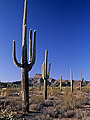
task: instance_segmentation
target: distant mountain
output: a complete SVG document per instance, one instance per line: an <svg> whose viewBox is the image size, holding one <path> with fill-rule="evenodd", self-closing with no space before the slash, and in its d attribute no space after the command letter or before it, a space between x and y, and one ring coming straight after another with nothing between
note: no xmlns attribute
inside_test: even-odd
<svg viewBox="0 0 90 120"><path fill-rule="evenodd" d="M43 86L44 82L43 78L42 80L42 75L40 74L35 74L33 77L29 78L29 86L41 86L39 85ZM54 86L55 87L60 85L60 81L58 78L58 80L51 78L50 77L47 81L48 86ZM70 80L62 80L62 86L70 86ZM74 86L79 86L80 82L80 80L73 80L74 82ZM85 79L82 83L83 86L89 85L90 87L90 82L89 81L85 81ZM18 81L10 83L11 84L16 85L20 85L21 83L21 81ZM4 83L6 87L6 84L8 84L8 83ZM3 83L2 82L2 84L3 84Z"/></svg>
<svg viewBox="0 0 90 120"><path fill-rule="evenodd" d="M44 84L44 80L42 79L42 75L40 74L35 74L35 76L31 78L29 78L29 85L32 86L32 85L35 86L43 85ZM47 84L50 86L52 82L56 81L55 80L51 78L47 80Z"/></svg>

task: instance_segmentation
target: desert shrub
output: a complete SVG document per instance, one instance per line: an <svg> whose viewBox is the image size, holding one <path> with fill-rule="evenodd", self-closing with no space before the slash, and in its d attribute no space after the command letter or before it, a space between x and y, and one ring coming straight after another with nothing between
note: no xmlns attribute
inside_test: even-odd
<svg viewBox="0 0 90 120"><path fill-rule="evenodd" d="M63 114L62 115L63 118L71 118L75 116L75 112L72 110L70 110L68 111Z"/></svg>
<svg viewBox="0 0 90 120"><path fill-rule="evenodd" d="M32 95L30 98L30 104L37 104L42 101L43 101L43 96L37 95Z"/></svg>
<svg viewBox="0 0 90 120"><path fill-rule="evenodd" d="M35 110L33 111L37 110L38 105L36 104L31 104L30 106L30 110L32 111Z"/></svg>
<svg viewBox="0 0 90 120"><path fill-rule="evenodd" d="M16 92L20 92L16 90L18 89L10 88L4 88L3 90L2 88L1 95L7 96L8 95L12 95Z"/></svg>
<svg viewBox="0 0 90 120"><path fill-rule="evenodd" d="M69 93L71 89L69 88L71 87L66 86L68 87L63 87L62 91L66 93L67 95Z"/></svg>
<svg viewBox="0 0 90 120"><path fill-rule="evenodd" d="M14 120L11 110L10 113L8 110L8 113L6 109L1 109L0 116L0 120Z"/></svg>
<svg viewBox="0 0 90 120"><path fill-rule="evenodd" d="M76 101L75 99L76 105L75 107L77 108L81 108L83 104L84 106L87 100L86 97L82 94L77 94L76 97Z"/></svg>
<svg viewBox="0 0 90 120"><path fill-rule="evenodd" d="M85 111L80 110L76 110L76 115L74 116L78 119L85 120L90 120L90 116L89 118L90 113L88 113L86 109Z"/></svg>
<svg viewBox="0 0 90 120"><path fill-rule="evenodd" d="M82 88L82 91L88 93L90 93L90 86L86 86Z"/></svg>
<svg viewBox="0 0 90 120"><path fill-rule="evenodd" d="M43 102L43 106L46 107L54 106L54 101L50 100L45 100L47 101Z"/></svg>
<svg viewBox="0 0 90 120"><path fill-rule="evenodd" d="M37 116L36 115L35 120L51 120L53 119L49 116L51 115L46 114L42 114Z"/></svg>
<svg viewBox="0 0 90 120"><path fill-rule="evenodd" d="M59 114L58 111L54 110L50 112L50 117L54 118L58 118Z"/></svg>
<svg viewBox="0 0 90 120"><path fill-rule="evenodd" d="M60 91L59 87L52 87L54 88L49 87L47 91L48 93L48 97L49 95L52 96L50 95L56 96L60 96Z"/></svg>
<svg viewBox="0 0 90 120"><path fill-rule="evenodd" d="M70 93L63 95L63 99L61 101L61 109L62 113L66 112L70 110L73 110L74 112L74 109L82 107L82 105L84 105L86 100L85 96L83 94L79 94L75 95L73 93Z"/></svg>
<svg viewBox="0 0 90 120"><path fill-rule="evenodd" d="M74 110L75 104L76 106L75 100L76 102L75 98L76 99L74 95L72 94L74 93L67 93L69 94L65 94L62 101L62 106L61 107L62 113L66 111L67 112L69 110Z"/></svg>
<svg viewBox="0 0 90 120"><path fill-rule="evenodd" d="M33 111L41 111L43 109L43 105L41 101L40 103L36 104L31 104L30 106L30 110Z"/></svg>
<svg viewBox="0 0 90 120"><path fill-rule="evenodd" d="M51 119L52 118L53 119L54 118L58 118L59 114L59 110L56 110L56 109L52 107L49 107L45 109L44 108L43 112L45 115L49 115Z"/></svg>
<svg viewBox="0 0 90 120"><path fill-rule="evenodd" d="M1 99L0 106L0 120L14 120L14 115L18 113L22 110L21 102L20 98L16 98L18 97L14 98L10 96L7 97L7 95L5 99Z"/></svg>

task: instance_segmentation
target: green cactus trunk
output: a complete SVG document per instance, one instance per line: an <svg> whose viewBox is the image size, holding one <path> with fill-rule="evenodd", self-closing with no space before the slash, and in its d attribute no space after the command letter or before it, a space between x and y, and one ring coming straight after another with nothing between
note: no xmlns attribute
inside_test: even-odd
<svg viewBox="0 0 90 120"><path fill-rule="evenodd" d="M80 91L82 91L82 81L80 81Z"/></svg>
<svg viewBox="0 0 90 120"><path fill-rule="evenodd" d="M22 104L23 112L27 112L25 111L29 112L29 86L28 88L29 84L28 78L28 74L27 70L22 68L22 84L21 82L22 90Z"/></svg>
<svg viewBox="0 0 90 120"><path fill-rule="evenodd" d="M80 92L82 89L82 71L80 69Z"/></svg>
<svg viewBox="0 0 90 120"><path fill-rule="evenodd" d="M24 11L23 23L22 38L22 50L21 63L18 63L18 62L16 58L16 54L15 41L13 41L13 58L14 64L18 67L22 69L22 78L21 85L22 101L22 109L24 113L28 112L29 110L29 86L28 73L32 68L35 63L36 55L36 31L34 31L33 36L33 53L32 50L32 30L30 30L29 37L29 62L28 64L27 55L27 36L26 38L27 34L26 36L27 32L27 24L26 26L27 20L27 0L25 0Z"/></svg>
<svg viewBox="0 0 90 120"><path fill-rule="evenodd" d="M73 92L73 81L72 72L72 68L70 72L71 80L71 92Z"/></svg>
<svg viewBox="0 0 90 120"><path fill-rule="evenodd" d="M62 91L62 76L60 76L60 91Z"/></svg>
<svg viewBox="0 0 90 120"><path fill-rule="evenodd" d="M46 101L47 97L47 79L44 79L44 98Z"/></svg>
<svg viewBox="0 0 90 120"><path fill-rule="evenodd" d="M47 74L47 63L48 51L46 49L45 54L45 61L42 65L42 77L44 80L44 98L46 101L47 97L47 80L49 77L50 73L50 69L51 63L49 63L49 67L48 72Z"/></svg>
<svg viewBox="0 0 90 120"><path fill-rule="evenodd" d="M48 55L48 51L46 51L45 54L45 72L44 85L44 95L45 93L44 98L46 101L47 97L47 61Z"/></svg>

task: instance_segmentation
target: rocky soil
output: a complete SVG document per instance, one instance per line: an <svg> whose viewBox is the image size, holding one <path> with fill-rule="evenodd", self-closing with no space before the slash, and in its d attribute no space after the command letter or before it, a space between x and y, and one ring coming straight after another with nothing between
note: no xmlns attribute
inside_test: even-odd
<svg viewBox="0 0 90 120"><path fill-rule="evenodd" d="M69 87L63 88L63 90L64 91L60 92L59 87L53 87L53 89L50 87L48 87L48 99L46 100L43 99L43 89L38 87L30 87L29 97L30 107L30 111L28 114L24 114L22 113L21 104L21 98L20 89L18 88L8 88L0 90L0 120L90 120L90 88L88 87L83 87L82 91L75 89L73 93L70 92L70 88Z"/></svg>

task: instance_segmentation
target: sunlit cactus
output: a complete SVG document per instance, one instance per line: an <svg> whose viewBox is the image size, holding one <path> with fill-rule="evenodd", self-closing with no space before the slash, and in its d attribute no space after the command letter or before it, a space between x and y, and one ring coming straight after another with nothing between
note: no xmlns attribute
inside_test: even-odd
<svg viewBox="0 0 90 120"><path fill-rule="evenodd" d="M42 67L42 77L44 80L44 98L46 101L47 97L47 80L49 77L50 73L50 69L51 63L49 63L49 67L48 72L47 74L47 63L48 51L46 49L45 54L45 62L43 62Z"/></svg>
<svg viewBox="0 0 90 120"><path fill-rule="evenodd" d="M80 92L82 89L82 71L80 69Z"/></svg>
<svg viewBox="0 0 90 120"><path fill-rule="evenodd" d="M25 0L24 9L23 23L22 38L22 50L21 63L18 63L17 59L16 58L16 54L15 41L13 41L13 58L14 64L20 68L21 68L22 72L22 78L21 85L22 101L22 108L23 112L28 112L29 110L29 86L28 73L32 68L35 63L36 55L36 31L33 32L33 52L32 49L32 30L30 30L29 37L29 62L28 64L27 55L27 0Z"/></svg>
<svg viewBox="0 0 90 120"><path fill-rule="evenodd" d="M62 91L62 76L60 76L60 91Z"/></svg>
<svg viewBox="0 0 90 120"><path fill-rule="evenodd" d="M73 79L72 72L72 68L70 71L70 75L71 79L70 77L71 81L70 79L71 87L71 92L73 92Z"/></svg>

